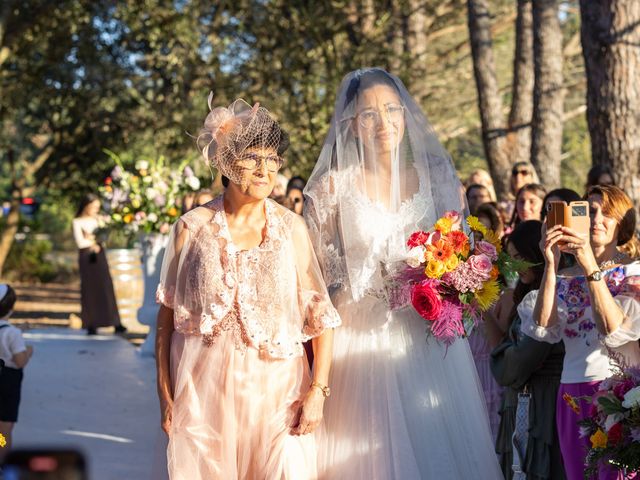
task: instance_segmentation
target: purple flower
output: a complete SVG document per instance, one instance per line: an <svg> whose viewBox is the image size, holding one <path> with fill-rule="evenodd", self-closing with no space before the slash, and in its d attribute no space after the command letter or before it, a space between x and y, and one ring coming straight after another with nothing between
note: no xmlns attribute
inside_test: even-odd
<svg viewBox="0 0 640 480"><path fill-rule="evenodd" d="M194 173L190 166L186 166L183 171L183 173L186 178L193 177L194 175Z"/></svg>
<svg viewBox="0 0 640 480"><path fill-rule="evenodd" d="M121 179L122 177L123 172L122 168L118 165L116 165L113 169L110 176L112 177L112 180L117 181Z"/></svg>
<svg viewBox="0 0 640 480"><path fill-rule="evenodd" d="M634 442L640 442L640 427L634 427L630 429L630 435Z"/></svg>

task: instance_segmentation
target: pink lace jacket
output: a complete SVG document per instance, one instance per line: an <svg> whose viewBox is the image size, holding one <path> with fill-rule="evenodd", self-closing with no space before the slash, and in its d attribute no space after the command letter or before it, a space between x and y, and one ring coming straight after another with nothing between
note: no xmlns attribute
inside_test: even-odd
<svg viewBox="0 0 640 480"><path fill-rule="evenodd" d="M303 218L270 200L266 200L265 211L267 220L265 238L259 246L249 250L240 250L233 244L227 224L223 204L223 197L219 196L212 201L183 215L173 227L163 261L161 276L156 295L156 300L174 311L174 325L176 331L186 335L203 335L204 342L210 344L225 330L233 330L237 347L256 347L266 358L288 358L303 355L302 342L319 335L327 328L339 326L341 321L329 298Z"/></svg>

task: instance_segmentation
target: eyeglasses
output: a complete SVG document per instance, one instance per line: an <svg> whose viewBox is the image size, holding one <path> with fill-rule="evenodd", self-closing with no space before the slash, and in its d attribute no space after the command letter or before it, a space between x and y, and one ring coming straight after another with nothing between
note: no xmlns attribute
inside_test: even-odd
<svg viewBox="0 0 640 480"><path fill-rule="evenodd" d="M283 159L276 155L262 156L249 153L236 161L237 166L245 170L257 170L261 168L263 163L263 161L269 172L276 172L283 166Z"/></svg>
<svg viewBox="0 0 640 480"><path fill-rule="evenodd" d="M523 175L521 176L526 176L531 175L531 172L529 170L523 169L519 169L521 170L512 170L512 175L514 176Z"/></svg>
<svg viewBox="0 0 640 480"><path fill-rule="evenodd" d="M361 127L367 129L373 129L380 123L380 111L377 109L366 109L357 114L358 121ZM384 113L388 121L392 124L397 125L404 119L404 107L401 105L391 103L384 106Z"/></svg>

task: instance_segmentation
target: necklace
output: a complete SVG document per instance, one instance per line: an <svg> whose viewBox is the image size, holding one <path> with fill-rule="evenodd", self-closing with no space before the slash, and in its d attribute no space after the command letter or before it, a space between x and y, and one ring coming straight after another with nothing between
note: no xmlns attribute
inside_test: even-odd
<svg viewBox="0 0 640 480"><path fill-rule="evenodd" d="M621 252L617 252L612 259L606 260L598 264L598 269L602 271L611 267L617 264L623 259L625 255Z"/></svg>

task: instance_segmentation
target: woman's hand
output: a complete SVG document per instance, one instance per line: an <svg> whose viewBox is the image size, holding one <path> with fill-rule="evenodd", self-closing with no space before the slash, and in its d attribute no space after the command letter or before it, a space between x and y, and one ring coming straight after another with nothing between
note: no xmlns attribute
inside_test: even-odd
<svg viewBox="0 0 640 480"><path fill-rule="evenodd" d="M572 254L575 258L577 263L588 276L590 274L596 269L598 264L596 260L588 238L581 236L574 230L568 227L561 227L560 230L562 234L560 238L562 245L560 245L560 251Z"/></svg>
<svg viewBox="0 0 640 480"><path fill-rule="evenodd" d="M168 436L171 428L172 418L173 399L164 399L161 403L161 426L163 430Z"/></svg>
<svg viewBox="0 0 640 480"><path fill-rule="evenodd" d="M302 403L300 410L299 421L298 425L293 428L291 432L294 435L303 435L311 433L318 427L323 417L323 408L325 398L321 390L315 387L310 387Z"/></svg>
<svg viewBox="0 0 640 480"><path fill-rule="evenodd" d="M553 267L553 272L557 274L561 255L561 251L558 243L562 236L562 228L559 224L554 226L550 229L547 229L547 224L543 222L541 230L541 240L539 246L543 254L545 261L545 268Z"/></svg>
<svg viewBox="0 0 640 480"><path fill-rule="evenodd" d="M100 245L96 243L90 247L91 251L97 254L98 253L101 251L101 247Z"/></svg>

